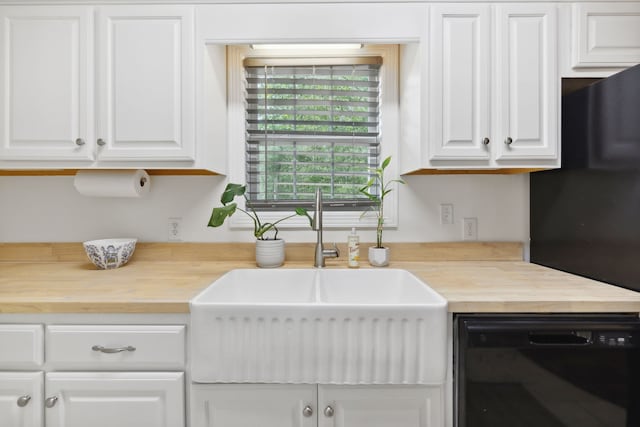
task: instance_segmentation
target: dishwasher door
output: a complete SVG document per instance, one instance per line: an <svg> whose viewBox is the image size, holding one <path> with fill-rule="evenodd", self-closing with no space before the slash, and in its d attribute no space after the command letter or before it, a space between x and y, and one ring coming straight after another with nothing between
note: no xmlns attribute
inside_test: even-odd
<svg viewBox="0 0 640 427"><path fill-rule="evenodd" d="M640 323L637 316L627 315L601 317L595 316L526 316L478 316L456 316L455 372L456 408L456 426L461 427L640 427Z"/></svg>

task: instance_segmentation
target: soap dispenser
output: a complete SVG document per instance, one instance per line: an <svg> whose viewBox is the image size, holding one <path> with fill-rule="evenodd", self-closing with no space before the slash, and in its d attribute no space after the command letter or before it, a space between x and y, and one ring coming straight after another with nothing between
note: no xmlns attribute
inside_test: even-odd
<svg viewBox="0 0 640 427"><path fill-rule="evenodd" d="M348 237L347 247L348 255L348 267L353 268L359 268L359 248L360 240L355 228L356 227L352 227L351 233Z"/></svg>

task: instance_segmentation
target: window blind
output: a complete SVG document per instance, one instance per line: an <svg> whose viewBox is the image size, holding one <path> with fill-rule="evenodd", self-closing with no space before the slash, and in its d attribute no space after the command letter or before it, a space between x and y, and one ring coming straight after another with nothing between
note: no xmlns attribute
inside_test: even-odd
<svg viewBox="0 0 640 427"><path fill-rule="evenodd" d="M344 210L359 210L371 205L371 201L358 191L369 179L371 172L379 163L380 109L380 57L358 57L354 58L324 58L311 64L309 58L293 64L291 59L264 59L252 58L244 60L246 97L246 162L248 198L255 208L263 210L289 209L294 206L312 206L316 187L321 186L326 207Z"/></svg>

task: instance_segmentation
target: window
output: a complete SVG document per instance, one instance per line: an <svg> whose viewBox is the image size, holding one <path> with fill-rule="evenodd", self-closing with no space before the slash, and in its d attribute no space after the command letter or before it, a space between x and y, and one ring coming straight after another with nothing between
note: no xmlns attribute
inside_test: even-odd
<svg viewBox="0 0 640 427"><path fill-rule="evenodd" d="M303 48L293 51L275 51L253 50L246 46L228 46L227 53L229 168L229 182L247 182L249 199L260 211L291 210L295 206L312 207L316 186L322 187L325 206L324 227L366 227L376 225L373 216L360 214L372 203L357 191L368 181L371 166L376 167L382 157L397 155L399 129L398 122L398 45L368 45L361 49L349 51L318 52ZM385 223L391 227L397 225L397 205L392 192L385 215ZM293 218L284 225L305 228L307 224L303 218ZM246 227L244 218L233 216L231 227ZM262 216L268 220L273 213L263 212Z"/></svg>
<svg viewBox="0 0 640 427"><path fill-rule="evenodd" d="M378 56L329 58L248 58L244 60L246 113L246 170L249 199L256 210L286 210L296 206L311 206L316 188L321 187L328 208L362 210L371 205L370 200L358 191L369 180L371 171L379 162L380 96L380 69L383 59Z"/></svg>

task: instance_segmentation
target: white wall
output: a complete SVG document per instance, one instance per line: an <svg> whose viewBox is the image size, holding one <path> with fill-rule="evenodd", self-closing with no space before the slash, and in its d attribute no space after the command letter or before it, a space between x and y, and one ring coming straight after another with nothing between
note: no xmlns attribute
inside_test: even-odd
<svg viewBox="0 0 640 427"><path fill-rule="evenodd" d="M182 237L184 241L203 242L253 241L250 230L231 230L225 225L217 229L206 227L212 207L217 206L220 194L226 183L225 178L220 176L153 176L151 191L147 197L138 199L94 198L78 195L73 186L73 177L63 176L44 177L0 177L0 242L50 242L81 241L104 237L134 236L143 241L168 241L168 217L182 217ZM390 242L425 242L461 240L462 231L461 221L463 217L476 217L478 221L478 238L483 241L528 241L529 214L528 205L528 175L519 175L460 175L416 176L405 177L407 185L398 188L400 205L399 228L385 230L384 239ZM297 230L283 230L280 235L288 241L299 242L315 241L315 233L309 229ZM439 225L439 203L453 203L455 225ZM330 230L325 232L325 242L346 241L347 230ZM360 230L361 239L366 242L375 240L374 230Z"/></svg>

